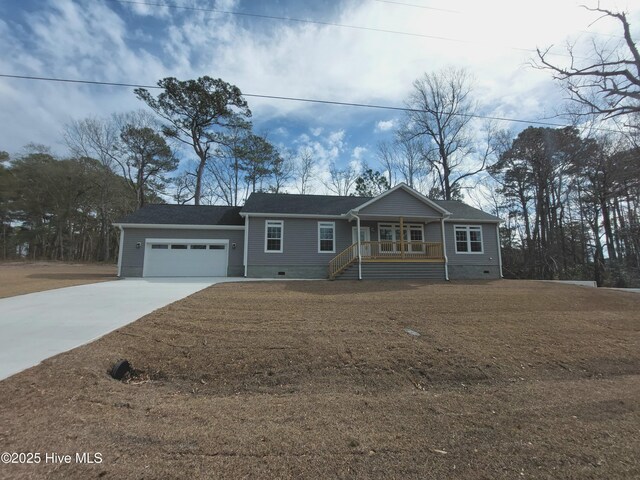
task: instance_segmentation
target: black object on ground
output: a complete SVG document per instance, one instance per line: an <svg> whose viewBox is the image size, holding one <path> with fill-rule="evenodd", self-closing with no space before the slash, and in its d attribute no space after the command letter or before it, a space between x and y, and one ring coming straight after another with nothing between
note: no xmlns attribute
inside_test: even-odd
<svg viewBox="0 0 640 480"><path fill-rule="evenodd" d="M131 371L131 365L127 360L123 359L116 362L111 369L110 373L111 377L117 380L121 380L127 373Z"/></svg>

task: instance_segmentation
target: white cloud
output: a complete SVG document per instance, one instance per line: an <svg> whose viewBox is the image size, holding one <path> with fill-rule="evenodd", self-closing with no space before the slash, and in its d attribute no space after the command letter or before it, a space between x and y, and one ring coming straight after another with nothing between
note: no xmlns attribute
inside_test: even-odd
<svg viewBox="0 0 640 480"><path fill-rule="evenodd" d="M286 128L282 127L278 127L272 132L275 134L283 137L287 137L289 136L289 132Z"/></svg>
<svg viewBox="0 0 640 480"><path fill-rule="evenodd" d="M170 14L170 9L166 7L163 7L158 4L153 5L149 5L142 3L132 3L128 4L122 4L127 7L136 14L142 16L148 16L160 18L167 18Z"/></svg>
<svg viewBox="0 0 640 480"><path fill-rule="evenodd" d="M577 1L542 0L535 2L452 0L446 7L462 13L439 12L383 2L344 2L331 22L427 35L431 38L265 19L255 20L211 12L129 6L134 18L118 15L115 3L98 0L80 4L71 0L48 0L34 13L20 12L20 2L15 2L20 21L11 23L0 19L0 42L5 48L0 60L1 72L153 84L166 75L189 79L206 74L224 79L251 93L393 105L402 105L416 77L447 65L466 66L477 80L476 92L487 112L504 112L510 116L533 119L552 113L560 97L548 73L527 67L532 52L520 50L555 44L558 53L568 38L590 39L579 32L588 28L601 33L619 33L617 25L603 20L589 27L596 16L577 6ZM142 106L129 89L95 87L30 82L0 79L0 117L6 149L16 150L31 140L54 145L60 140L59 126L69 119L133 109ZM254 98L249 99L255 122L268 125L272 119L292 119L306 129L308 124L325 126L308 130L317 139L330 132L327 139L318 140L328 155L341 155L346 143L345 126L369 113L353 108ZM385 132L395 127L393 119L376 122L375 132ZM239 8L234 0L217 1L216 8L231 10ZM629 14L635 22L639 11L637 4ZM602 7L618 8L613 2L602 0ZM146 20L162 26L143 27ZM204 6L209 4L193 1L187 5ZM286 14L274 6L274 15ZM446 41L435 37L453 38L460 41Z"/></svg>
<svg viewBox="0 0 640 480"><path fill-rule="evenodd" d="M362 158L365 152L367 152L367 147L357 146L352 150L352 158L359 161L363 159Z"/></svg>
<svg viewBox="0 0 640 480"><path fill-rule="evenodd" d="M337 147L342 148L344 145L344 139L345 131L343 130L337 130L335 131L330 133L327 137L329 144Z"/></svg>
<svg viewBox="0 0 640 480"><path fill-rule="evenodd" d="M325 186L329 179L329 168L332 163L340 164L350 162L353 160L346 149L347 147L344 140L345 134L345 130L335 130L322 135L311 137L305 133L300 134L294 141L296 154L299 155L307 151L312 157L314 165L314 171L311 191L328 193Z"/></svg>
<svg viewBox="0 0 640 480"><path fill-rule="evenodd" d="M395 128L396 124L396 120L395 119L391 119L389 120L384 120L377 122L375 128L374 132L386 132L391 130Z"/></svg>

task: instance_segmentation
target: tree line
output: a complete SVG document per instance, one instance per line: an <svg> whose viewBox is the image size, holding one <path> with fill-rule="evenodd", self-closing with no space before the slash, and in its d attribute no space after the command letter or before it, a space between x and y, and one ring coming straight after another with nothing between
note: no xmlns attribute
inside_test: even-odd
<svg viewBox="0 0 640 480"><path fill-rule="evenodd" d="M22 153L12 156L0 150L0 219L2 230L0 253L2 259L21 257L73 261L113 261L117 255L118 233L112 224L119 218L149 203L161 203L168 197L179 203L223 203L229 205L241 205L252 190L279 191L292 174L293 168L265 136L255 133L248 119L251 113L238 88L219 79L203 77L196 80L181 81L168 77L157 83L165 89L156 99L142 88L134 92L156 115L143 110L73 121L63 127L63 137L71 155L59 159L47 146L28 144ZM189 156L182 146L188 146L196 157L180 175L176 175L180 156Z"/></svg>
<svg viewBox="0 0 640 480"><path fill-rule="evenodd" d="M497 185L494 194L494 211L506 221L501 229L504 264L508 276L519 278L570 278L593 279L600 284L623 286L637 284L640 275L640 148L622 138L607 136L592 138L581 136L576 128L553 129L529 127L518 135L489 169L490 177Z"/></svg>
<svg viewBox="0 0 640 480"><path fill-rule="evenodd" d="M614 44L593 42L591 57L576 57L570 47L567 65L552 63L548 49L538 50L534 66L551 72L571 98L563 115L573 121L574 128L530 127L517 134L497 129L491 121L482 122L473 95L472 82L464 70L448 69L426 74L415 82L407 103L408 110L395 131L393 140L379 144L378 155L382 171L390 185L403 181L431 197L449 200L465 197L474 200L504 220L500 230L505 275L512 278L574 278L595 280L599 285L640 286L640 57L626 14L599 8L589 9L618 22L622 31L622 41Z"/></svg>

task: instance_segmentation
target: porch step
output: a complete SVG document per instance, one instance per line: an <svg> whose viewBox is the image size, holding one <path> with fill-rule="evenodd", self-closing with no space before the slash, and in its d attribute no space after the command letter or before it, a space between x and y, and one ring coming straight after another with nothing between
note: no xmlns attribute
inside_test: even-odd
<svg viewBox="0 0 640 480"><path fill-rule="evenodd" d="M386 262L382 263L362 263L362 279L420 279L441 280L445 280L445 274L444 263L398 262ZM339 275L335 279L358 280L358 262L352 264Z"/></svg>

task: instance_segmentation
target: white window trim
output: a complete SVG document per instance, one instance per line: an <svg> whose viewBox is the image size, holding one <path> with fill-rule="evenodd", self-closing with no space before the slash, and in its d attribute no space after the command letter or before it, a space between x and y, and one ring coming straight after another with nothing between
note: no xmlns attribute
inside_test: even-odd
<svg viewBox="0 0 640 480"><path fill-rule="evenodd" d="M380 235L381 226L391 226L393 233L394 241L394 250L391 252L384 252L387 253L397 253L400 251L395 248L395 246L400 239L395 238L396 229L399 229L400 225L399 223L387 222L378 222L377 226L378 228L378 242L382 242ZM425 237L424 224L420 223L406 223L402 226L407 229L408 234L408 238L407 243L411 243L410 236L410 232L412 228L414 229L419 228L421 232L422 236L422 243L426 242Z"/></svg>
<svg viewBox="0 0 640 480"><path fill-rule="evenodd" d="M317 245L319 254L328 254L335 253L336 249L336 235L335 222L322 222L318 222L317 236L318 238ZM321 239L320 232L323 227L325 228L330 227L333 232L333 246L332 250L321 250Z"/></svg>
<svg viewBox="0 0 640 480"><path fill-rule="evenodd" d="M454 243L454 249L456 254L469 255L480 255L484 254L483 230L481 225L454 225L454 233L453 237ZM471 247L470 230L472 229L480 232L480 239L481 251L471 251ZM457 239L456 232L458 230L463 230L466 232L467 236L466 242L468 251L458 251Z"/></svg>
<svg viewBox="0 0 640 480"><path fill-rule="evenodd" d="M265 229L264 238L265 236L264 245L264 253L283 253L284 235L284 221L280 220L265 220ZM267 248L268 242L267 244L268 236L268 227L270 224L274 226L278 225L281 229L280 240L280 250L268 250Z"/></svg>

